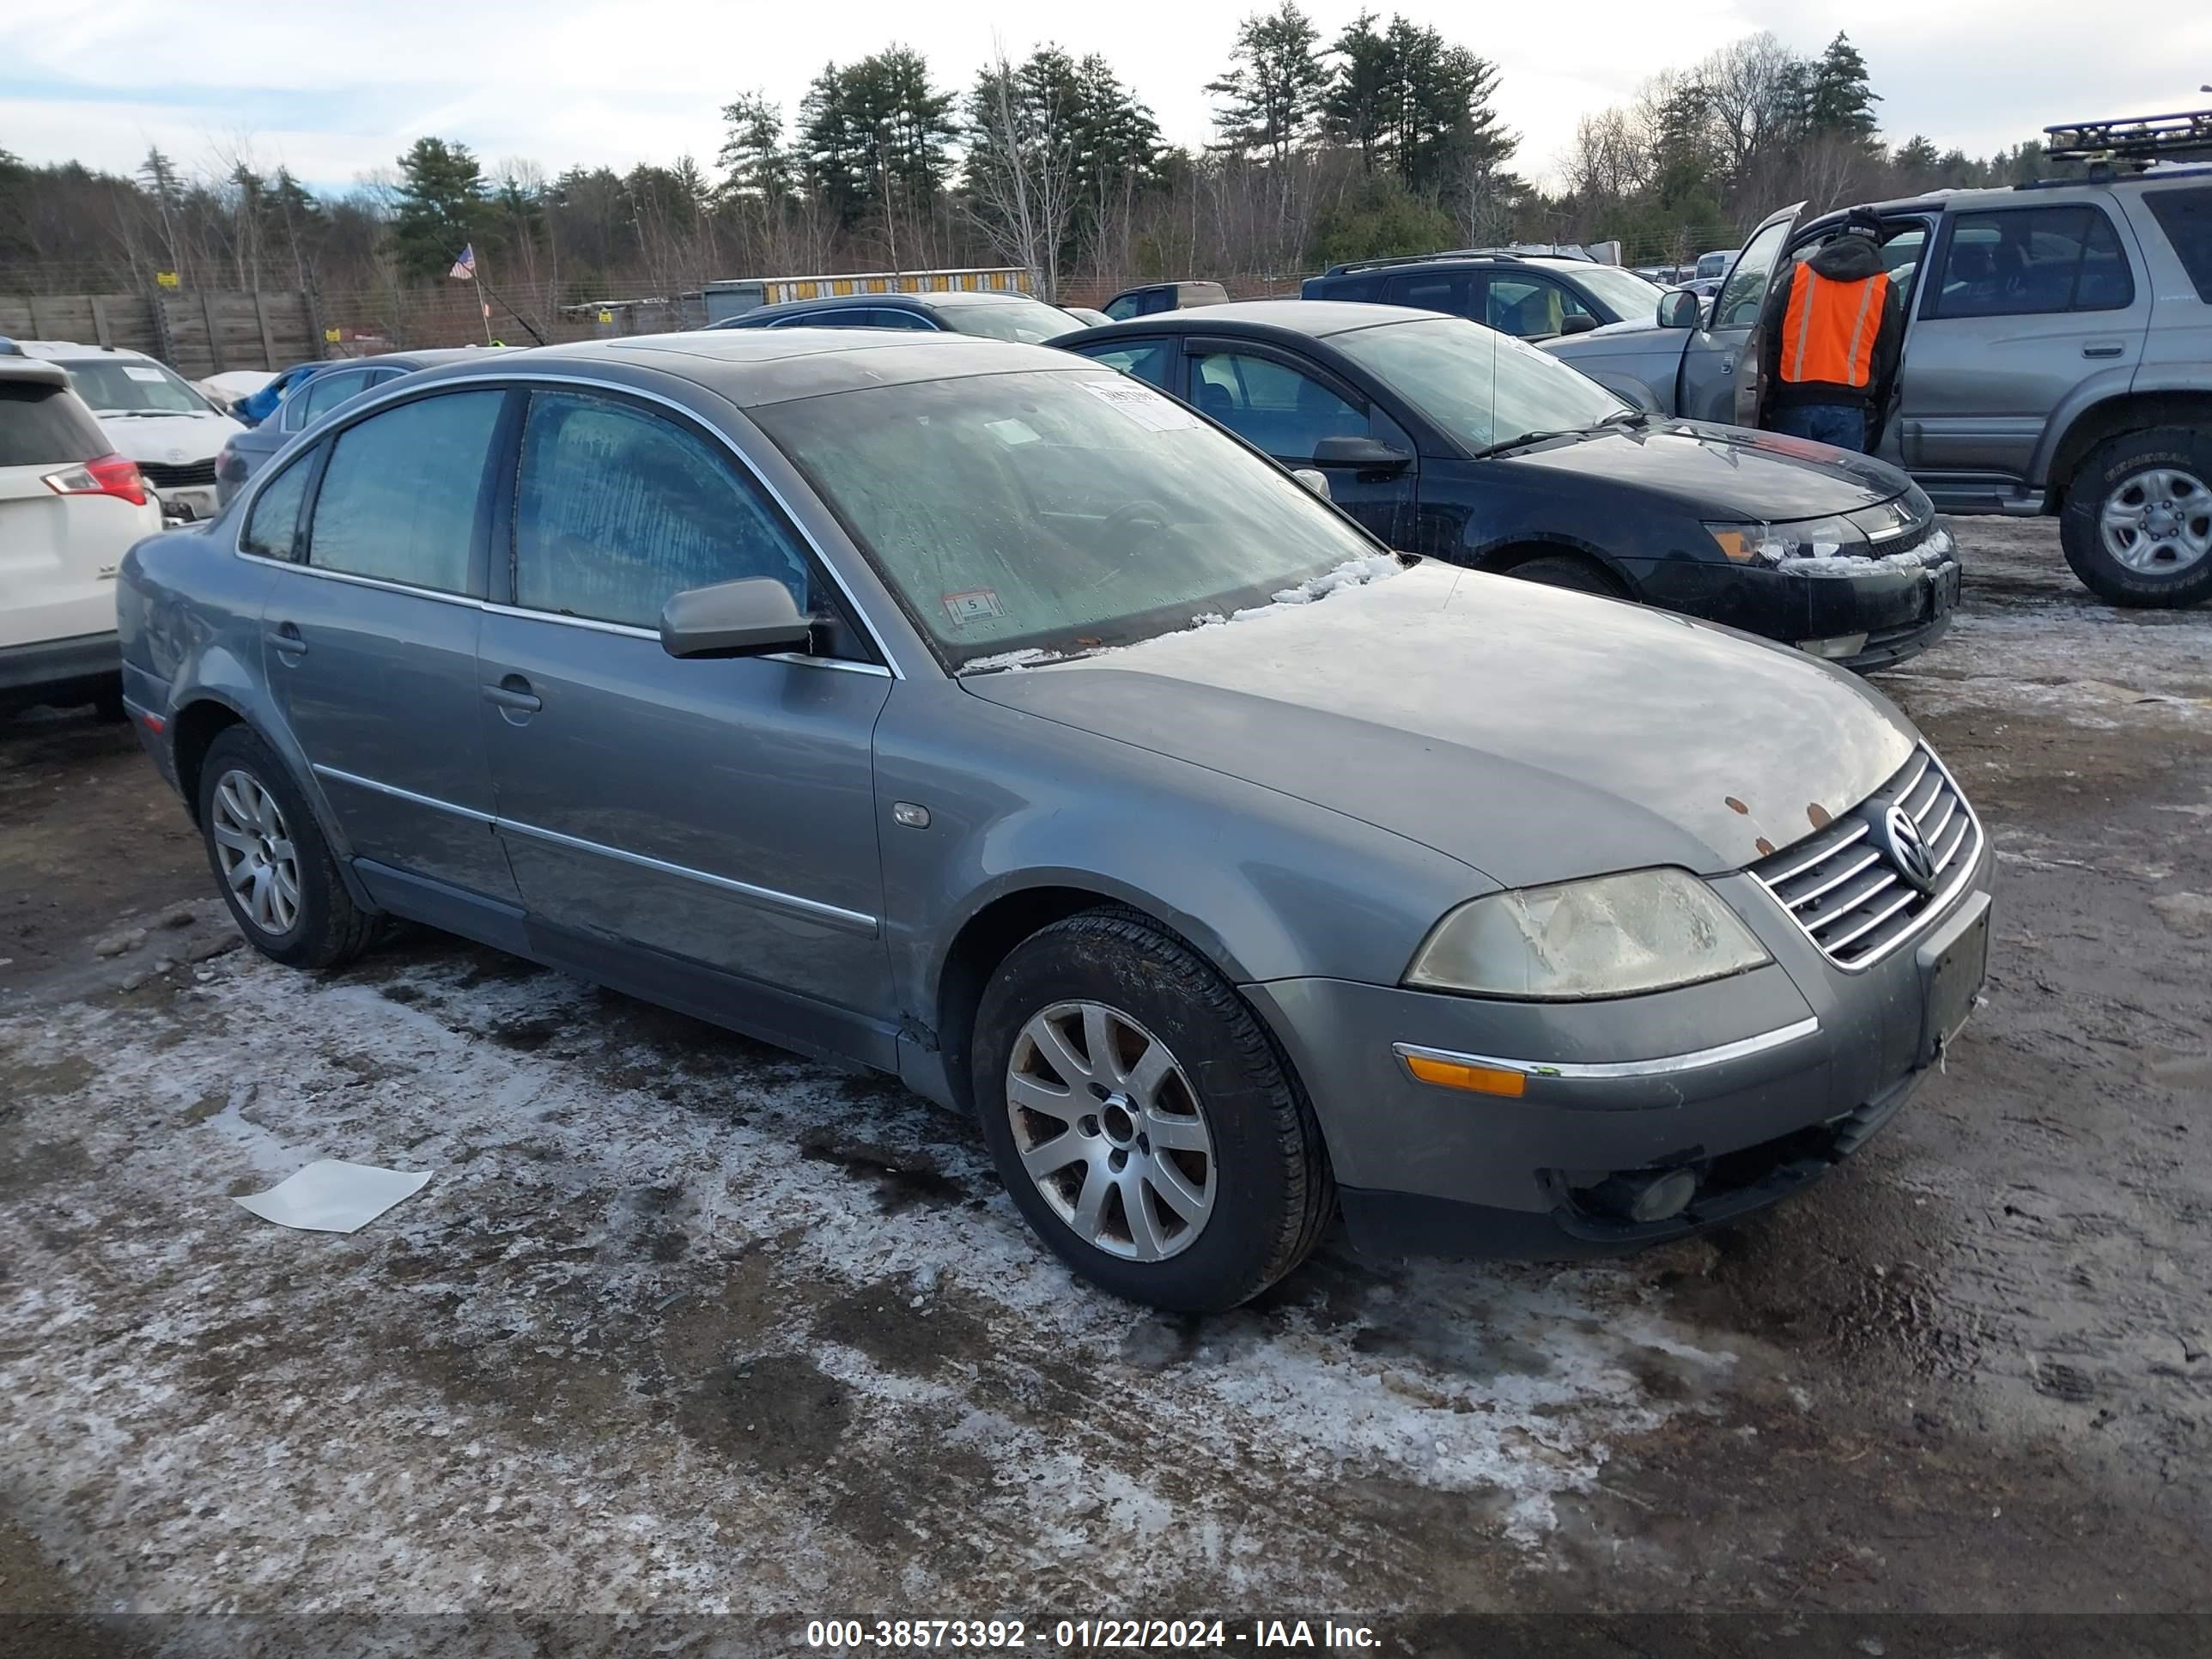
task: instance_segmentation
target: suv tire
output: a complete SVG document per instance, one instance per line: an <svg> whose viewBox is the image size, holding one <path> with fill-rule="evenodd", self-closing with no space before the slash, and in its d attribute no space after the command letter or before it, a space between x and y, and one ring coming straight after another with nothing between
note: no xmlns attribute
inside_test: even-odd
<svg viewBox="0 0 2212 1659"><path fill-rule="evenodd" d="M2212 431L2199 428L2166 427L2118 434L2093 450L2071 477L2061 518L2062 541L2069 565L2086 586L2110 604L2135 607L2180 607L2212 599Z"/></svg>
<svg viewBox="0 0 2212 1659"><path fill-rule="evenodd" d="M1292 1270L1312 1249L1335 1210L1335 1187L1314 1112L1267 1032L1232 987L1209 964L1141 916L1114 908L1082 913L1041 930L1011 951L986 988L974 1029L975 1087L983 1132L1006 1188L1027 1222L1077 1274L1123 1298L1177 1313L1218 1312L1241 1304Z"/></svg>
<svg viewBox="0 0 2212 1659"><path fill-rule="evenodd" d="M313 813L288 771L263 740L241 724L218 734L204 757L199 777L198 819L216 884L247 943L269 958L289 966L318 969L338 966L359 955L374 935L378 919L353 902Z"/></svg>

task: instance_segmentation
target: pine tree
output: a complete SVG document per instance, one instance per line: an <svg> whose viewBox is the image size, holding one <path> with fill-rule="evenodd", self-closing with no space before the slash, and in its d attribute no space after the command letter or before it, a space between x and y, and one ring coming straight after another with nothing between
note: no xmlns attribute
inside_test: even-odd
<svg viewBox="0 0 2212 1659"><path fill-rule="evenodd" d="M1318 31L1293 0L1284 0L1275 13L1247 15L1239 27L1230 69L1203 88L1224 100L1213 118L1222 136L1222 148L1241 155L1262 154L1279 166L1308 136L1318 114L1329 79L1317 56Z"/></svg>
<svg viewBox="0 0 2212 1659"><path fill-rule="evenodd" d="M1801 81L1803 129L1809 133L1840 132L1869 138L1877 128L1874 106L1881 98L1872 91L1864 58L1840 31L1818 58L1804 67Z"/></svg>
<svg viewBox="0 0 2212 1659"><path fill-rule="evenodd" d="M491 218L479 163L466 146L425 136L398 160L402 178L392 233L392 248L403 271L415 276L436 276L447 271L464 249L483 241L490 233Z"/></svg>
<svg viewBox="0 0 2212 1659"><path fill-rule="evenodd" d="M1322 104L1322 112L1331 137L1359 149L1364 174L1374 173L1389 126L1391 108L1398 79L1396 58L1391 40L1376 27L1376 15L1364 10L1334 40L1328 49L1338 58Z"/></svg>
<svg viewBox="0 0 2212 1659"><path fill-rule="evenodd" d="M783 147L784 125L781 106L758 90L741 95L722 109L726 137L716 159L725 175L724 191L754 204L764 214L772 216L782 210L793 193L793 168L791 158Z"/></svg>

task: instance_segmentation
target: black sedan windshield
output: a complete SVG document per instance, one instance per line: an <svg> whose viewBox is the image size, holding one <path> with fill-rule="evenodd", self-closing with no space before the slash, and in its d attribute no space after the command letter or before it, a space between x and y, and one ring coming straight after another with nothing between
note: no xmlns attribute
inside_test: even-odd
<svg viewBox="0 0 2212 1659"><path fill-rule="evenodd" d="M1464 319L1437 318L1359 329L1334 337L1329 343L1414 405L1472 454L1528 434L1586 428L1628 407L1620 398L1552 355Z"/></svg>
<svg viewBox="0 0 2212 1659"><path fill-rule="evenodd" d="M1257 604L1381 550L1287 477L1153 389L1113 373L1044 371L984 375L847 392L755 410L754 418L805 472L949 664L957 666L1033 647L1068 653L1134 641Z"/></svg>

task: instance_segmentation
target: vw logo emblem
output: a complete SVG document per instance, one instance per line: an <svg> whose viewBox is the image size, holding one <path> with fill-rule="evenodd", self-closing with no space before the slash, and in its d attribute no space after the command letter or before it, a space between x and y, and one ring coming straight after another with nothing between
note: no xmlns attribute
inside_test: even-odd
<svg viewBox="0 0 2212 1659"><path fill-rule="evenodd" d="M1872 824L1877 843L1905 883L1923 895L1934 891L1937 873L1934 855L1913 819L1900 805L1891 804Z"/></svg>

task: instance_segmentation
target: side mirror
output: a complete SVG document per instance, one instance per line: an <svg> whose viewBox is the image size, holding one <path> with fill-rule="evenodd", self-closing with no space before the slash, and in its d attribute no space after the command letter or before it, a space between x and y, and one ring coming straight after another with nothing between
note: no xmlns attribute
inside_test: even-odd
<svg viewBox="0 0 2212 1659"><path fill-rule="evenodd" d="M1342 466L1366 472L1393 473L1401 471L1411 464L1412 457L1388 444L1367 436L1330 436L1317 442L1312 459L1316 466Z"/></svg>
<svg viewBox="0 0 2212 1659"><path fill-rule="evenodd" d="M664 606L659 630L665 652L676 658L728 658L760 655L805 648L812 639L813 622L799 610L784 582L773 578L750 578L681 592L671 597Z"/></svg>
<svg viewBox="0 0 2212 1659"><path fill-rule="evenodd" d="M1559 333L1562 336L1571 336L1591 331L1599 326L1597 318L1587 313L1573 313L1564 316Z"/></svg>
<svg viewBox="0 0 2212 1659"><path fill-rule="evenodd" d="M1663 295L1657 308L1657 324L1663 328L1698 328L1703 320L1703 305L1699 295L1689 290L1676 290Z"/></svg>
<svg viewBox="0 0 2212 1659"><path fill-rule="evenodd" d="M1334 500L1327 475L1316 468L1300 468L1292 470L1292 477L1324 501Z"/></svg>

